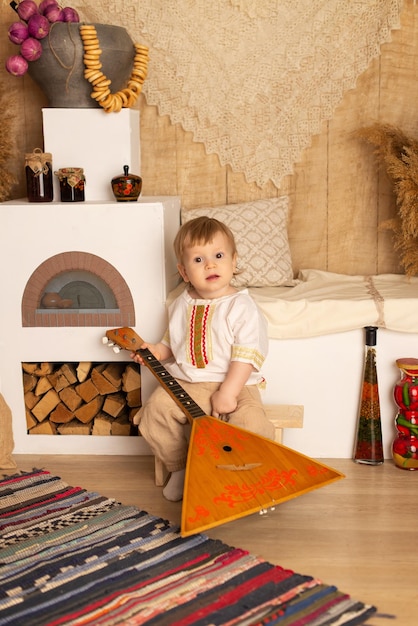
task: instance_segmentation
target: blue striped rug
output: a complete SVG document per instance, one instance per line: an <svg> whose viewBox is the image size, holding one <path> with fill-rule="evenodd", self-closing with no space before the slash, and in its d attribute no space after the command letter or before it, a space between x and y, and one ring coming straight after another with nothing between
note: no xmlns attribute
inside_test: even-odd
<svg viewBox="0 0 418 626"><path fill-rule="evenodd" d="M220 625L224 626L278 624L285 626L355 625L364 623L377 609L352 599L345 593L310 576L301 575L272 564L239 548L234 548L200 533L183 539L177 526L131 506L125 506L102 495L69 485L60 478L42 470L0 480L0 625L26 626L93 625L145 625L153 626Z"/></svg>

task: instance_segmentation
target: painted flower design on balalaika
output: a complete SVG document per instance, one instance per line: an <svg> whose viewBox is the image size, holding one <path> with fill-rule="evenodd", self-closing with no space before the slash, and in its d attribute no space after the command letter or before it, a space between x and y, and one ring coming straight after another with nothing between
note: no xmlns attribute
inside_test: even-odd
<svg viewBox="0 0 418 626"><path fill-rule="evenodd" d="M191 424L191 429L182 508L181 535L188 536L256 512L264 512L280 503L345 477L340 472L280 444L208 415L200 408L148 349L140 349L144 341L130 328L125 327L107 331L103 341L115 349L122 348L131 351L139 351L146 365L178 405L183 409Z"/></svg>

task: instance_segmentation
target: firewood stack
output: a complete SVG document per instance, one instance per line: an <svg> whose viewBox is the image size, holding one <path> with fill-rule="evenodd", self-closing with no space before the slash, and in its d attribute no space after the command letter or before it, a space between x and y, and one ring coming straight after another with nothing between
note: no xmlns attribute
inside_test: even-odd
<svg viewBox="0 0 418 626"><path fill-rule="evenodd" d="M141 377L138 365L131 362L94 363L90 362L66 363L42 363L22 363L23 383L28 434L57 435L119 435L126 436L138 434L137 427L133 425L133 418L141 405Z"/></svg>

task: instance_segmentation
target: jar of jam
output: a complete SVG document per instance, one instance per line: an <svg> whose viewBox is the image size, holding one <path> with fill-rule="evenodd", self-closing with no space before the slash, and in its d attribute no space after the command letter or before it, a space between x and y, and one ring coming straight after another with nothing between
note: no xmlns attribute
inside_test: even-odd
<svg viewBox="0 0 418 626"><path fill-rule="evenodd" d="M60 185L60 190L61 202L80 202L85 200L85 178L83 168L70 167L66 168L62 168L54 173L58 177Z"/></svg>
<svg viewBox="0 0 418 626"><path fill-rule="evenodd" d="M28 202L49 202L53 201L52 157L51 153L44 153L40 148L36 148L33 152L25 154L25 168Z"/></svg>

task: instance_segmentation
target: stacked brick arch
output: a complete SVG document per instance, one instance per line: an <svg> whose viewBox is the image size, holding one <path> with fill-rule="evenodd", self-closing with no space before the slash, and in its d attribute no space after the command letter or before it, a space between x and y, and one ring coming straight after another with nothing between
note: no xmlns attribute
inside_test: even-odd
<svg viewBox="0 0 418 626"><path fill-rule="evenodd" d="M22 327L51 327L74 326L79 327L98 326L102 327L135 326L135 308L130 290L122 275L110 264L102 258L93 254L77 251L71 251L55 255L46 260L34 270L27 283L22 298ZM40 310L40 302L48 284L52 279L64 273L74 271L82 271L98 277L106 284L113 294L117 305L117 309L109 311L105 309L97 311L66 309Z"/></svg>

